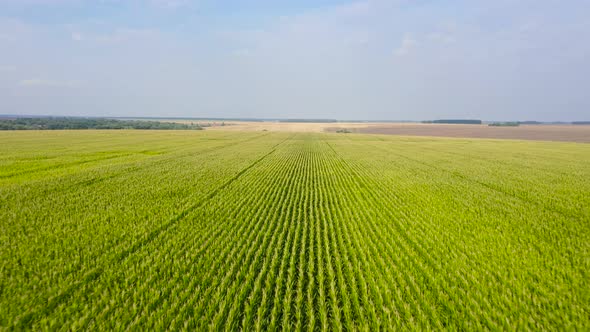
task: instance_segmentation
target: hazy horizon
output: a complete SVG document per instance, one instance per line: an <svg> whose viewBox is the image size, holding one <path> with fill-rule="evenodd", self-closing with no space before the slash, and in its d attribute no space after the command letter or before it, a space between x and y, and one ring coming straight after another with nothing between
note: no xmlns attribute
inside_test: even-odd
<svg viewBox="0 0 590 332"><path fill-rule="evenodd" d="M104 0L92 2L77 0L3 0L0 4L0 114L117 117L291 118L353 120L421 120L467 118L494 121L587 121L590 110L587 88L590 84L590 41L590 3L582 0L563 2L546 0L452 1L343 1L331 0L287 2L273 1Z"/></svg>
<svg viewBox="0 0 590 332"><path fill-rule="evenodd" d="M480 120L484 123L502 123L518 122L526 124L528 122L538 122L542 124L585 124L590 121L586 120L557 120L541 121L533 118L524 120L502 119L486 119L464 118L444 118L444 117L428 119L374 119L352 118L303 118L281 117L267 117L263 118L253 117L236 117L194 116L120 116L88 115L55 114L51 115L45 114L0 114L0 120L3 118L86 118L91 119L95 118L99 119L103 118L124 120L128 119L135 120L149 119L150 120L194 120L235 121L242 121L246 122L251 121L272 122L276 121L280 122L285 121L317 122L334 121L343 123L348 122L365 122L402 123L428 123L432 121L474 120Z"/></svg>

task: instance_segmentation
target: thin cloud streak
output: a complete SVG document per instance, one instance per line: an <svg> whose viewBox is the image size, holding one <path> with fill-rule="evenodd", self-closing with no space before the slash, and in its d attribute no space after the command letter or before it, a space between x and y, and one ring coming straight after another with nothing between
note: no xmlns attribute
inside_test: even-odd
<svg viewBox="0 0 590 332"><path fill-rule="evenodd" d="M464 117L500 120L584 120L590 103L584 87L590 85L590 45L579 41L590 39L590 23L582 12L590 7L585 1L574 0L567 6L558 6L551 0L486 2L459 0L450 5L427 2L373 0L323 4L307 3L307 8L288 9L272 3L273 10L251 13L249 5L218 3L214 12L208 11L207 2L185 1L145 1L125 7L122 1L105 1L92 17L76 17L77 11L93 12L89 3L61 4L72 10L59 22L20 15L0 19L0 34L10 36L10 41L0 38L3 64L20 68L1 82L4 87L16 81L22 96L0 88L0 107L17 108L24 113L40 104L27 99L27 91L34 91L35 96L44 96L44 113L61 112L139 116L314 117L345 119L403 119L418 120L445 117ZM84 85L77 84L64 78L83 79ZM77 86L74 92L63 92ZM68 101L60 98L67 93Z"/></svg>
<svg viewBox="0 0 590 332"><path fill-rule="evenodd" d="M30 79L25 79L18 82L18 85L22 87L43 87L64 88L74 88L80 86L80 82L76 81L67 81L51 80L45 79L34 78Z"/></svg>
<svg viewBox="0 0 590 332"><path fill-rule="evenodd" d="M16 71L17 68L14 66L12 66L0 65L0 72L9 72Z"/></svg>

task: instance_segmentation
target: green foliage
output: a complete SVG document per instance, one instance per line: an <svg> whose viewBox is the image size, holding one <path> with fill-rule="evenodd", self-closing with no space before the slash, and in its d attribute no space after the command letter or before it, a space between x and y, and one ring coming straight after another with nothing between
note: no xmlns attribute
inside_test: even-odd
<svg viewBox="0 0 590 332"><path fill-rule="evenodd" d="M590 144L546 142L267 132L181 131L7 131L0 134L0 329L29 330L311 330L590 330L590 255Z"/></svg>
<svg viewBox="0 0 590 332"><path fill-rule="evenodd" d="M202 130L201 126L191 123L190 125L170 122L147 121L131 120L121 120L98 118L72 118L68 117L58 118L28 118L6 119L0 119L0 130L51 130L74 129L146 129L169 130Z"/></svg>
<svg viewBox="0 0 590 332"><path fill-rule="evenodd" d="M429 121L431 120L426 121L422 121L422 123L446 124L482 124L482 120L464 119L442 119L440 120L435 120Z"/></svg>
<svg viewBox="0 0 590 332"><path fill-rule="evenodd" d="M517 127L521 124L518 122L496 122L488 124L488 126L503 127Z"/></svg>

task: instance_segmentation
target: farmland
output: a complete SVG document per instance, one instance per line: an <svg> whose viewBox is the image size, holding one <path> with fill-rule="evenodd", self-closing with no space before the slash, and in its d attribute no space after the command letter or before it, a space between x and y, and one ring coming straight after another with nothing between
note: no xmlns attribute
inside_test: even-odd
<svg viewBox="0 0 590 332"><path fill-rule="evenodd" d="M243 121L226 121L222 127L217 123L213 123L212 130L235 131L258 131L307 132L336 132L343 130L355 133L389 135L469 138L528 140L576 142L590 143L590 125L552 124L525 124L518 126L496 126L465 124L414 123L378 122L339 122L333 123L329 122L321 123L274 122L268 121L253 122ZM166 121L176 121L187 124L191 124L192 120L162 120ZM209 125L211 122L203 122L202 125Z"/></svg>
<svg viewBox="0 0 590 332"><path fill-rule="evenodd" d="M590 330L590 144L556 142L254 131L93 131L0 132L0 329L185 330L384 330L395 329Z"/></svg>

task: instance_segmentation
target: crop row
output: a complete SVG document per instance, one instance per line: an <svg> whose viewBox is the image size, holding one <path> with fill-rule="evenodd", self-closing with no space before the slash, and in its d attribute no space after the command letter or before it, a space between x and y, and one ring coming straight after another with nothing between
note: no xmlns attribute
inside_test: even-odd
<svg viewBox="0 0 590 332"><path fill-rule="evenodd" d="M100 161L85 168L46 168L29 164L32 173L45 172L46 178L17 176L0 187L3 219L0 312L1 326L36 329L245 330L440 330L585 329L590 327L588 285L590 228L586 203L590 193L590 182L575 177L588 171L590 149L584 145L460 140L314 134L204 132L183 134L169 133L151 148L159 154L133 153L121 160ZM125 146L149 133L131 137L113 136L102 144L91 135L87 139L95 151L134 150ZM70 146L72 161L89 155ZM516 151L502 154L507 145Z"/></svg>

